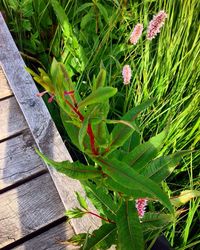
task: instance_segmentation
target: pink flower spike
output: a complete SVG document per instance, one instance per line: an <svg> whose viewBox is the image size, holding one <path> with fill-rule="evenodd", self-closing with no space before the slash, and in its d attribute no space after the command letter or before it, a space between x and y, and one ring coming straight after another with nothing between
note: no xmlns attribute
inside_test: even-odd
<svg viewBox="0 0 200 250"><path fill-rule="evenodd" d="M153 18L150 22L147 30L147 38L148 40L152 40L160 31L161 28L164 24L166 17L167 19L167 14L163 10L161 11L155 16Z"/></svg>
<svg viewBox="0 0 200 250"><path fill-rule="evenodd" d="M131 77L131 69L129 65L125 65L123 68L122 72L123 80L124 84L126 85L130 83Z"/></svg>
<svg viewBox="0 0 200 250"><path fill-rule="evenodd" d="M37 97L41 97L45 94L49 92L48 91L44 91L40 93L37 93L36 95Z"/></svg>
<svg viewBox="0 0 200 250"><path fill-rule="evenodd" d="M50 95L52 96L48 99L48 103L51 103L53 101L54 97L54 95Z"/></svg>
<svg viewBox="0 0 200 250"><path fill-rule="evenodd" d="M134 28L132 34L131 32L130 40L131 44L134 44L135 45L138 41L142 34L143 28L143 24L138 23Z"/></svg>
<svg viewBox="0 0 200 250"><path fill-rule="evenodd" d="M147 205L147 200L148 199L140 198L136 200L136 206L139 218L143 218L144 214L145 214L145 210Z"/></svg>

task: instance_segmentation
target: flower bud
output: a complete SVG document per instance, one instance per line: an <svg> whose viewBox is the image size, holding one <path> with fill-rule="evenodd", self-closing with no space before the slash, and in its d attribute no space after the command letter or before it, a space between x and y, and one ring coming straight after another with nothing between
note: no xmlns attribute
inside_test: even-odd
<svg viewBox="0 0 200 250"><path fill-rule="evenodd" d="M142 34L143 28L143 24L138 23L134 28L132 34L131 32L130 40L131 44L134 44L135 45L138 41Z"/></svg>
<svg viewBox="0 0 200 250"><path fill-rule="evenodd" d="M122 72L123 80L124 84L126 85L130 83L131 77L131 69L129 65L125 65L123 68Z"/></svg>

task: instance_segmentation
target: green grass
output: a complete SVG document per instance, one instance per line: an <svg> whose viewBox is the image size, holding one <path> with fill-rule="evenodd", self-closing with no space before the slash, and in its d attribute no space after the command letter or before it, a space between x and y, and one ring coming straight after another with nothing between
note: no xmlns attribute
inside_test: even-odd
<svg viewBox="0 0 200 250"><path fill-rule="evenodd" d="M199 167L200 153L199 149L200 133L200 118L199 114L200 104L199 76L200 72L200 37L199 16L200 2L196 0L169 0L157 0L131 1L126 6L125 1L70 1L60 1L67 15L74 34L78 42L82 47L85 55L83 60L83 54L76 55L69 51L69 40L64 36L61 28L57 24L57 20L49 1L35 1L30 0L18 1L7 1L3 0L0 6L7 14L11 30L21 52L31 58L35 58L48 69L53 55L67 65L71 64L71 75L74 82L79 85L82 95L86 95L92 86L93 74L97 75L101 61L102 61L107 71L107 80L110 86L117 87L120 93L113 99L111 104L114 116L118 117L131 107L139 104L149 98L155 97L154 105L139 117L142 134L144 140L168 127L168 135L162 153L167 153L186 149L199 150L185 158L163 186L172 195L176 195L184 189L194 189L199 187ZM166 235L175 249L197 249L200 244L199 215L199 199L194 199L185 207L183 212L174 225L166 230ZM130 45L128 42L131 31L136 23L142 22L146 28L153 15L163 8L169 16L159 35L151 42L146 40L145 32L136 46ZM130 85L123 86L121 72L123 65L127 63L131 65L133 78ZM74 54L76 59L84 62L83 70L74 58Z"/></svg>

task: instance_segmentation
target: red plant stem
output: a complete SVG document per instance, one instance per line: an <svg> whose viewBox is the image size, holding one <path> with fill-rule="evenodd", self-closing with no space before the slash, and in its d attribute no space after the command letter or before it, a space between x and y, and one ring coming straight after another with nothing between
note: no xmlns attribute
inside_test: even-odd
<svg viewBox="0 0 200 250"><path fill-rule="evenodd" d="M85 120L84 119L84 116L79 112L77 108L76 108L67 100L64 101L70 106L70 107L74 112L75 113L76 113L81 121Z"/></svg>
<svg viewBox="0 0 200 250"><path fill-rule="evenodd" d="M87 130L88 136L89 134L91 148L92 152L94 155L98 155L98 152L95 147L95 140L94 133L93 133L91 124L88 124ZM75 113L77 114L79 118L82 122L84 121L84 117L77 108L72 105L68 100L65 100L65 101L70 107L74 112Z"/></svg>
<svg viewBox="0 0 200 250"><path fill-rule="evenodd" d="M115 222L111 220L105 218L97 214L90 211L87 211L87 213L95 216L109 223L115 224Z"/></svg>
<svg viewBox="0 0 200 250"><path fill-rule="evenodd" d="M91 124L88 124L87 132L90 138L90 141L91 149L94 155L98 155L98 152L95 147L95 141L94 134L93 133Z"/></svg>

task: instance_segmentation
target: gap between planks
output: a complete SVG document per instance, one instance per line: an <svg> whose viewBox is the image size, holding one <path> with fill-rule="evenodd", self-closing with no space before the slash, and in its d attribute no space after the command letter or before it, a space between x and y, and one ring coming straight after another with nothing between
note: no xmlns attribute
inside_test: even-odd
<svg viewBox="0 0 200 250"><path fill-rule="evenodd" d="M39 156L36 154L35 149L36 145L32 136L28 128L21 133L21 134L16 137L4 141L0 143L0 193L4 192L19 185L19 184L29 180L47 171L46 167Z"/></svg>
<svg viewBox="0 0 200 250"><path fill-rule="evenodd" d="M0 248L5 247L14 242L21 239L46 226L64 217L64 207L57 193L57 191L48 172L18 187L0 195Z"/></svg>

